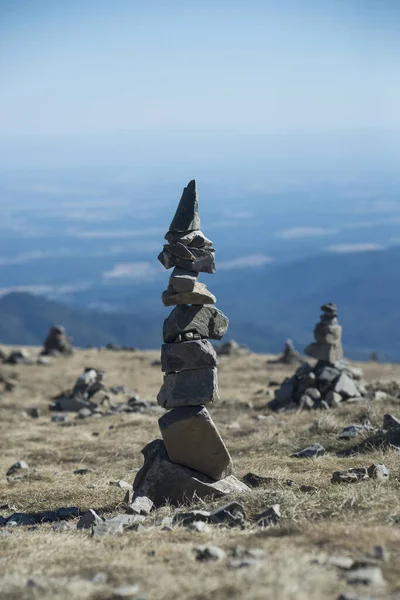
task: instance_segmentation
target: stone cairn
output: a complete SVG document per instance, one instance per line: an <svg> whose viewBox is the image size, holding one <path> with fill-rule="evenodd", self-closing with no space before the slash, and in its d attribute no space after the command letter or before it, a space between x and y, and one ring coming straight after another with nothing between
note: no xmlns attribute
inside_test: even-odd
<svg viewBox="0 0 400 600"><path fill-rule="evenodd" d="M232 475L232 462L228 451L205 405L218 401L217 364L216 353L209 339L220 340L228 329L228 318L219 310L212 306L217 300L198 279L199 272L215 273L215 252L209 239L201 232L196 184L193 179L184 190L178 208L165 238L167 242L158 258L166 269L173 268L168 287L162 294L162 301L165 306L176 306L164 322L161 356L161 367L164 374L164 382L158 395L158 403L169 411L158 420L163 441L156 440L147 445L142 452L145 458L144 465L137 475L133 487L135 499L146 496L156 505L162 505L166 500L174 504L180 504L195 497L219 497L231 492L243 491L248 488Z"/></svg>
<svg viewBox="0 0 400 600"><path fill-rule="evenodd" d="M306 347L305 353L309 356L318 360L313 368L308 362L304 362L297 370L293 376L284 380L281 386L275 393L275 397L269 404L270 408L278 411L296 408L303 408L308 409L333 407L344 401L352 401L361 400L367 395L367 391L361 381L362 377L362 370L350 367L343 359L343 351L341 342L342 328L337 321L337 308L335 304L329 303L321 307L322 314L319 321L314 329L314 337L315 341Z"/></svg>
<svg viewBox="0 0 400 600"><path fill-rule="evenodd" d="M62 326L52 326L49 331L48 335L44 343L44 347L40 355L47 356L56 356L61 354L66 355L71 355L73 351L71 340L66 334L65 328Z"/></svg>
<svg viewBox="0 0 400 600"><path fill-rule="evenodd" d="M267 361L271 364L278 364L295 365L304 364L305 360L296 350L293 342L291 339L287 339L284 345L284 349L281 356L277 359Z"/></svg>

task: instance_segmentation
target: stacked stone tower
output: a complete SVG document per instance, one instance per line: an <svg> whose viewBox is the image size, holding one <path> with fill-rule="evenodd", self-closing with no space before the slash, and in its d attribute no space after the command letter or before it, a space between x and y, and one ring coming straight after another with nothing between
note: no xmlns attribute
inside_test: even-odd
<svg viewBox="0 0 400 600"><path fill-rule="evenodd" d="M322 313L320 317L320 322L315 326L313 334L314 334L315 342L306 347L305 352L307 355L321 361L331 363L342 360L343 356L343 351L341 342L342 328L339 324L337 318L337 304L329 303L321 306Z"/></svg>
<svg viewBox="0 0 400 600"><path fill-rule="evenodd" d="M136 497L146 495L156 504L160 504L164 498L171 502L181 502L195 496L220 496L232 492L242 491L247 488L232 475L232 462L228 451L205 405L218 401L217 355L209 340L220 340L228 329L228 318L213 305L217 300L204 284L198 282L199 272L215 273L215 252L209 239L201 232L196 185L194 179L184 189L178 208L165 238L167 242L158 258L166 269L173 268L167 289L162 294L163 305L175 307L164 322L161 358L164 381L158 396L158 403L169 411L158 420L163 441L155 440L143 449L145 463L134 482L134 493Z"/></svg>

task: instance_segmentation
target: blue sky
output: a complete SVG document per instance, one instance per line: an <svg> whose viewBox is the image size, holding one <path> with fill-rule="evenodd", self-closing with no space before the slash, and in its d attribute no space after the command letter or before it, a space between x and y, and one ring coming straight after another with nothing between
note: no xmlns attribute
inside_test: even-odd
<svg viewBox="0 0 400 600"><path fill-rule="evenodd" d="M301 133L313 134L370 130L394 130L400 126L400 81L398 74L400 59L400 42L398 34L400 3L395 0L222 0L105 0L0 0L0 136L4 138L86 136L135 132L157 136L163 132L257 134Z"/></svg>

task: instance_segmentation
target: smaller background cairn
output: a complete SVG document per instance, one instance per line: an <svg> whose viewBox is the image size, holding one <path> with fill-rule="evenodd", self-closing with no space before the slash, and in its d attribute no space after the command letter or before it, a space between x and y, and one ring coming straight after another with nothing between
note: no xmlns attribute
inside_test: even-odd
<svg viewBox="0 0 400 600"><path fill-rule="evenodd" d="M72 342L71 338L66 335L65 327L56 325L50 328L48 335L44 343L44 347L41 353L42 356L57 356L61 354L64 355L70 355L73 353Z"/></svg>
<svg viewBox="0 0 400 600"><path fill-rule="evenodd" d="M367 395L367 391L361 380L363 374L361 370L352 367L344 361L341 340L342 328L337 321L337 308L335 304L329 303L321 307L322 314L319 321L314 329L315 342L311 343L305 350L306 354L318 360L313 368L307 361L300 366L292 377L286 378L275 394L275 398L268 404L270 408L277 411L300 408L308 409L333 407L344 401L353 401L361 399Z"/></svg>

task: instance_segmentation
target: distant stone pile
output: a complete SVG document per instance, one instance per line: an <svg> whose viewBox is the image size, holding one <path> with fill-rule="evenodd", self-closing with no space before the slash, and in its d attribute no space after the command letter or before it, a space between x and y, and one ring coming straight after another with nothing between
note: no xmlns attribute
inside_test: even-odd
<svg viewBox="0 0 400 600"><path fill-rule="evenodd" d="M337 321L337 305L329 303L321 307L322 314L319 322L314 329L315 342L311 343L305 350L306 354L318 360L314 368L307 361L299 367L293 376L284 380L281 386L275 393L275 397L269 404L270 408L277 411L295 408L305 408L305 409L334 407L344 401L354 401L361 399L367 395L367 391L361 381L362 377L362 370L350 367L343 359L343 353L341 341L342 328Z"/></svg>
<svg viewBox="0 0 400 600"><path fill-rule="evenodd" d="M194 497L221 496L229 492L247 489L233 475L230 455L205 405L218 400L217 363L216 353L209 339L220 340L228 329L228 318L218 309L209 305L214 304L216 299L198 279L199 272L215 273L215 259L211 241L201 232L196 185L192 180L184 190L175 216L165 237L167 242L158 258L166 269L173 268L168 287L162 295L163 305L175 307L164 323L161 359L164 381L157 398L160 405L171 410L159 419L159 425L163 440L154 440L143 449L145 461L134 482L134 498L147 496L158 506L167 500L174 504L179 504Z"/></svg>
<svg viewBox="0 0 400 600"><path fill-rule="evenodd" d="M291 339L287 339L284 346L284 349L281 356L276 360L268 361L272 364L277 364L296 365L303 364L305 361L303 357L296 350L293 342Z"/></svg>
<svg viewBox="0 0 400 600"><path fill-rule="evenodd" d="M245 345L241 345L237 342L232 339L216 348L216 352L218 356L243 356L249 354L250 352L249 348Z"/></svg>
<svg viewBox="0 0 400 600"><path fill-rule="evenodd" d="M73 351L71 340L66 334L65 328L62 326L52 326L49 331L48 335L44 343L44 347L40 355L46 356L71 355Z"/></svg>

